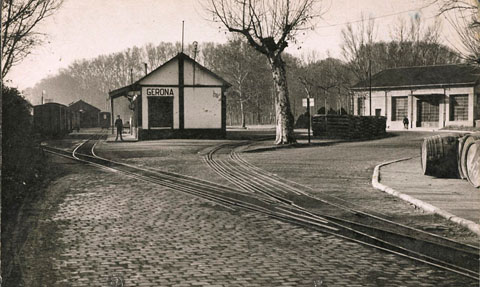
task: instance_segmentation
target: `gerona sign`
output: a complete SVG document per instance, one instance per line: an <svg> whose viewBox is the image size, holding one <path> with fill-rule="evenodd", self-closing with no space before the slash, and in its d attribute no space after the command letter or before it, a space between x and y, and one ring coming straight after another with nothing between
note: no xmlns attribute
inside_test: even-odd
<svg viewBox="0 0 480 287"><path fill-rule="evenodd" d="M146 91L147 96L174 96L174 93L172 88L147 88Z"/></svg>

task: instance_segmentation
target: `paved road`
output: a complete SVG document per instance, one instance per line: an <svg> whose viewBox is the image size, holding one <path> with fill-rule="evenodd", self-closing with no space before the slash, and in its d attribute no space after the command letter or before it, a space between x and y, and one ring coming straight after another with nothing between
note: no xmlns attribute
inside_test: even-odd
<svg viewBox="0 0 480 287"><path fill-rule="evenodd" d="M425 265L325 234L310 231L248 212L230 210L218 205L149 183L133 180L120 174L109 172L59 159L69 173L51 185L48 193L53 197L51 209L42 215L37 231L31 235L24 249L26 286L116 286L112 283L123 279L125 286L478 286L477 282ZM341 187L347 182L353 188L345 193L359 199L361 190L371 192L366 182L366 174L371 174L369 168L364 169L358 158L352 158L351 172L338 173L342 167L325 161L316 172L321 174L321 183L329 182L325 189L339 194ZM330 150L343 151L355 149L376 151L367 142L329 146ZM147 163L158 165L164 157L171 165L174 155L161 152L158 158L152 159L149 151ZM335 155L319 147L313 149L316 154L338 159L347 158L347 154ZM202 147L182 150L186 158L193 158ZM251 154L259 164L268 152ZM127 156L127 151L123 148L119 154L124 160ZM207 176L209 171L205 168L200 174ZM380 151L379 157L389 153ZM140 143L131 147L142 148ZM408 205L401 210L407 213Z"/></svg>

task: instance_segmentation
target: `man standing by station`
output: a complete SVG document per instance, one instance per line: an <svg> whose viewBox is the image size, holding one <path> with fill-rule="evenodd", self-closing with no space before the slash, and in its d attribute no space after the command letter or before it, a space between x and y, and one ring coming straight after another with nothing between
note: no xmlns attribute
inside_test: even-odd
<svg viewBox="0 0 480 287"><path fill-rule="evenodd" d="M409 119L405 116L403 119L404 128L407 129L408 129L409 121Z"/></svg>
<svg viewBox="0 0 480 287"><path fill-rule="evenodd" d="M120 134L120 138L122 142L123 140L122 134L123 128L123 122L119 115L117 115L117 118L115 122L115 126L117 130L117 133L115 141L117 141Z"/></svg>

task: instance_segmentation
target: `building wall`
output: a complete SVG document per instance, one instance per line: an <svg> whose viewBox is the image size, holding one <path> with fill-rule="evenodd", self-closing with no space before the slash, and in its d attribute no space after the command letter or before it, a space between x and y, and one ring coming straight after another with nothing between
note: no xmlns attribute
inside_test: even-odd
<svg viewBox="0 0 480 287"><path fill-rule="evenodd" d="M217 129L221 128L221 115L222 111L221 102L221 87L203 87L201 88L184 88L184 95L185 99L184 104L184 110L185 128L187 129L208 128Z"/></svg>
<svg viewBox="0 0 480 287"><path fill-rule="evenodd" d="M402 117L392 121L392 98L399 97L407 97L408 101L408 112L409 126L413 128L419 127L417 115L418 100L424 96L429 95L433 95L439 99L439 115L438 123L429 123L432 127L434 126L439 128L451 125L461 126L473 126L475 119L480 118L480 110L478 106L480 89L480 86L474 87L461 87L426 89L415 89L393 90L388 91L382 90L376 90L372 91L371 103L372 103L371 115L375 115L375 109L381 109L381 115L387 117L387 128L392 129L403 129ZM461 95L463 94L468 95L468 120L460 121L450 120L450 111L451 95ZM354 91L354 114L358 116L358 97L364 97L364 115L370 115L369 100L369 95L368 91ZM429 125L428 121L425 125Z"/></svg>
<svg viewBox="0 0 480 287"><path fill-rule="evenodd" d="M178 61L172 61L167 63L159 69L151 73L145 78L141 81L140 85L178 85Z"/></svg>
<svg viewBox="0 0 480 287"><path fill-rule="evenodd" d="M194 65L192 61L184 61L184 85L208 85L213 86L211 85L221 86L223 83L216 78L210 73L206 71L197 64Z"/></svg>

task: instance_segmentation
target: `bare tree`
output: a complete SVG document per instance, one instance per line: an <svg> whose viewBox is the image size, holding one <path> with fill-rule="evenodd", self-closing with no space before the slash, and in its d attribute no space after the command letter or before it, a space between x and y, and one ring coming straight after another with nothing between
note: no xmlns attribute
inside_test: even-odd
<svg viewBox="0 0 480 287"><path fill-rule="evenodd" d="M16 65L31 53L32 48L41 43L44 35L34 30L38 24L51 15L59 8L64 0L2 0L2 7L1 47L2 67L1 75L3 79L8 73L12 66Z"/></svg>
<svg viewBox="0 0 480 287"><path fill-rule="evenodd" d="M375 31L375 23L373 19L366 20L362 14L362 20L357 27L353 27L350 23L342 30L343 43L341 47L342 49L342 53L345 59L351 66L354 73L359 81L365 81L368 77L372 56L372 47L376 38Z"/></svg>
<svg viewBox="0 0 480 287"><path fill-rule="evenodd" d="M250 45L268 58L271 67L276 93L275 97L276 117L276 144L284 144L296 142L293 130L294 126L294 119L290 107L285 64L282 58L282 53L291 41L295 42L299 32L314 28L313 20L320 16L321 12L318 5L319 0L281 0L277 1L271 0L208 0L207 10L214 16L214 21L220 22L231 32L239 33L245 37Z"/></svg>
<svg viewBox="0 0 480 287"><path fill-rule="evenodd" d="M467 61L480 64L480 12L479 8L480 1L476 0L434 0L433 2L438 4L439 8L439 15L443 15L458 34L460 44L455 47Z"/></svg>

